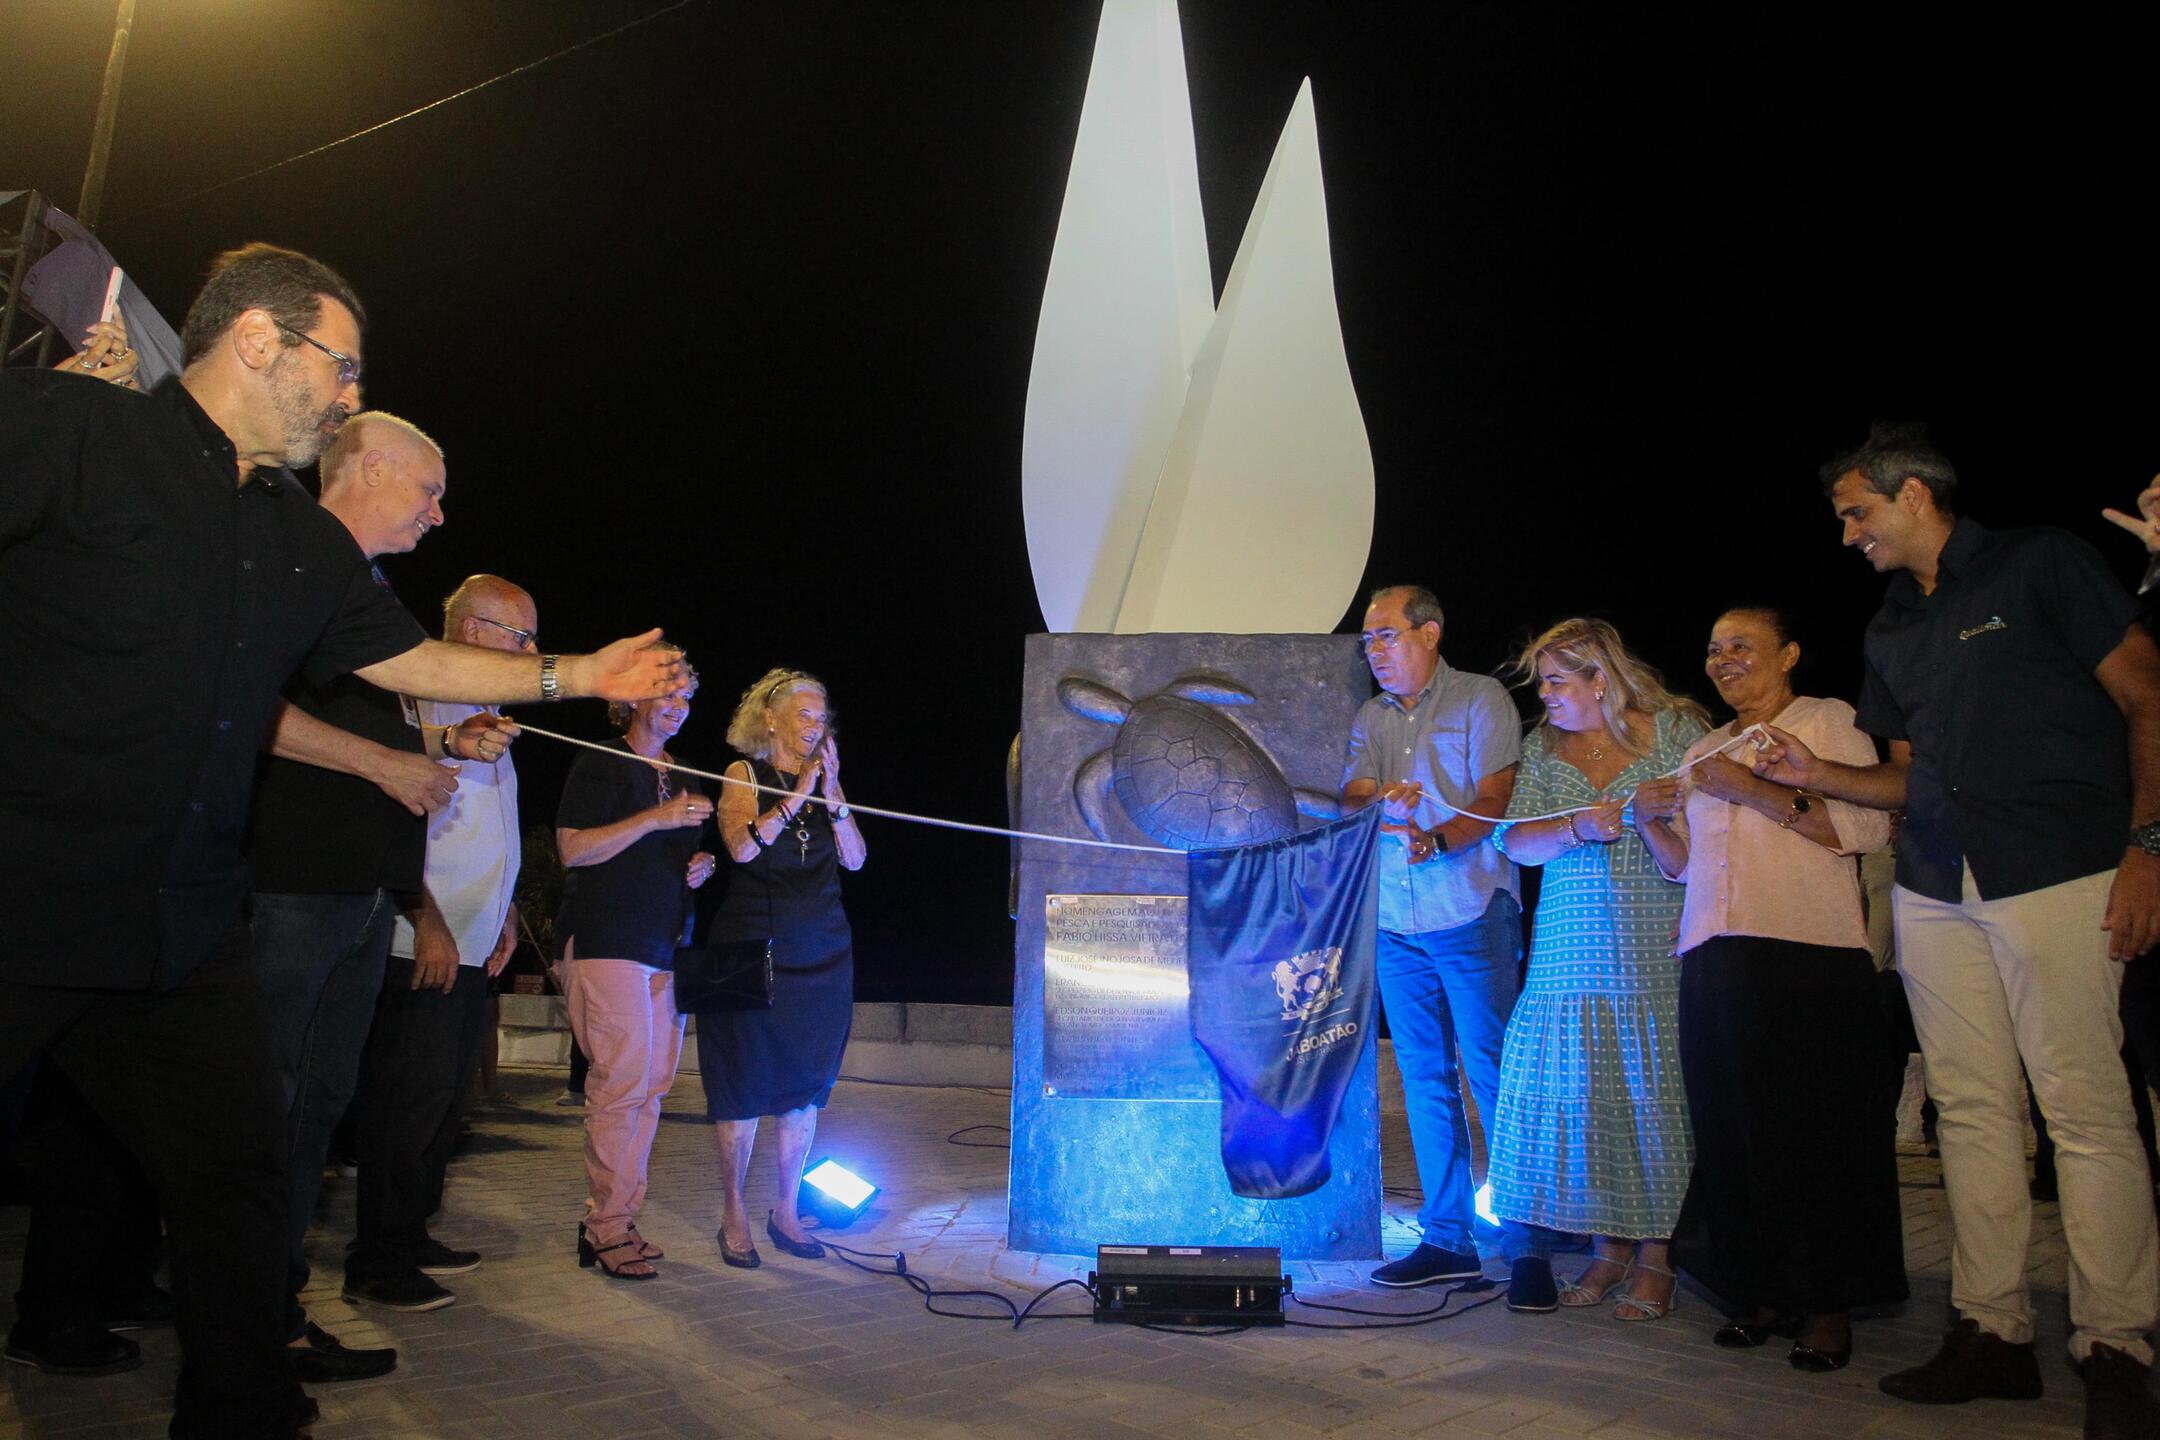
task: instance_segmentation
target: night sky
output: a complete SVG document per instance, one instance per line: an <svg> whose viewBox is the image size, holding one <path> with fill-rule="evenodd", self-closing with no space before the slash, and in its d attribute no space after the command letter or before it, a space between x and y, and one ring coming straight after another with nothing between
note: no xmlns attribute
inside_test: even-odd
<svg viewBox="0 0 2160 1440"><path fill-rule="evenodd" d="M808 667L832 684L853 799L1001 824L1004 755L1018 720L1023 637L1041 626L1026 562L1017 465L1032 339L1095 31L1092 4L696 4L350 145L205 196L179 198L497 75L665 5L344 0L139 0L100 233L176 325L212 253L257 238L305 249L343 270L369 305L368 400L429 428L449 453L448 526L385 568L423 620L462 575L493 569L535 592L548 647L580 650L655 623L689 646L706 684L677 751L717 765L732 696L772 663ZM2149 56L2130 19L2047 11L2045 28L1815 8L1420 6L1189 0L1181 7L1211 256L1220 288L1299 79L1313 77L1343 330L1379 471L1370 584L1420 579L1448 605L1451 662L1491 670L1530 632L1568 613L1599 613L1706 700L1699 644L1722 605L1769 598L1798 612L1817 694L1855 692L1859 634L1882 583L1839 545L1813 471L1876 418L1926 418L1964 471L1966 509L1990 524L2060 523L2100 543L2127 578L2143 557L2097 510L2127 503L2159 465ZM1002 842L872 822L870 866L848 882L861 999L1009 1000L1012 950ZM94 0L0 0L0 189L37 185L71 207L80 184L112 11ZM528 822L549 817L567 757L537 738L519 747ZM605 724L589 704L548 718L595 737Z"/></svg>

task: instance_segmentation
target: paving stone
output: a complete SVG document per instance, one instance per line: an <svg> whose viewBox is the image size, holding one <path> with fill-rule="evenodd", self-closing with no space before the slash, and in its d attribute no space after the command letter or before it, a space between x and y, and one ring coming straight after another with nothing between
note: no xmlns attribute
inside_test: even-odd
<svg viewBox="0 0 2160 1440"><path fill-rule="evenodd" d="M351 1345L398 1345L401 1369L378 1381L320 1388L319 1440L715 1440L1103 1440L1378 1440L1505 1435L1514 1440L1654 1440L1743 1434L1765 1440L2037 1440L2077 1435L2083 1393L2061 1361L2065 1263L2057 1207L2035 1207L2033 1268L2049 1392L2040 1402L1933 1409L1898 1405L1875 1391L1877 1377L1930 1356L1944 1328L1950 1232L1935 1159L1916 1153L1898 1159L1915 1300L1899 1314L1862 1323L1857 1361L1839 1376L1800 1376L1774 1350L1734 1355L1706 1343L1714 1312L1695 1294L1666 1322L1620 1325L1603 1309L1531 1318L1460 1296L1435 1323L1333 1334L1372 1319L1292 1306L1301 1327L1201 1338L1042 1316L1086 1314L1087 1296L1069 1289L1050 1296L1021 1330L983 1300L945 1302L998 1320L940 1319L897 1277L771 1254L755 1273L720 1265L713 1150L693 1079L671 1094L655 1148L644 1234L667 1249L660 1280L629 1285L575 1268L572 1238L582 1194L579 1111L554 1109L560 1074L505 1072L517 1104L476 1110L436 1233L482 1249L484 1267L450 1282L457 1305L415 1317L345 1304L339 1294L353 1182L329 1182L306 1300L313 1318ZM886 1188L870 1213L838 1239L858 1251L906 1253L908 1270L943 1288L988 1290L1021 1305L1048 1285L1086 1277L1092 1258L1005 1251L1004 1152L945 1144L954 1129L1007 1123L1009 1100L995 1091L841 1084L814 1147L858 1166ZM0 1382L0 1440L148 1440L163 1433L178 1349L170 1331L146 1331L141 1371L69 1381L8 1365ZM1363 1266L1290 1265L1300 1299L1408 1317L1441 1297L1377 1292L1362 1285ZM1383 1118L1384 1157L1396 1188L1415 1186L1401 1116ZM12 1294L24 1213L0 1209L0 1298ZM1391 1194L1387 1244L1397 1254L1414 1245L1413 1199ZM770 1134L761 1137L750 1176L753 1204L771 1196Z"/></svg>

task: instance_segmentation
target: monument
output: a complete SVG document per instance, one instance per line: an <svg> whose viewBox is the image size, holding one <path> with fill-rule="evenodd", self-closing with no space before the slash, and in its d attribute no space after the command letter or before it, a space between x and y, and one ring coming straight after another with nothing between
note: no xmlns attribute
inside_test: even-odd
<svg viewBox="0 0 2160 1440"><path fill-rule="evenodd" d="M1352 637L1329 635L1355 601L1372 534L1373 466L1335 308L1315 105L1309 82L1297 93L1217 305L1209 265L1175 0L1105 0L1046 287L1027 399L1021 475L1030 560L1048 630L1028 640L1021 737L1013 763L1016 828L1098 844L1019 841L1015 851L1016 985L1009 1241L1016 1249L1087 1252L1099 1243L1277 1245L1287 1257L1346 1259L1379 1255L1378 1105L1370 1034L1329 1144L1330 1179L1296 1199L1252 1200L1232 1195L1223 1167L1220 1092L1212 1065L1191 1036L1184 953L1186 850L1265 842L1333 816L1348 725L1371 686Z"/></svg>

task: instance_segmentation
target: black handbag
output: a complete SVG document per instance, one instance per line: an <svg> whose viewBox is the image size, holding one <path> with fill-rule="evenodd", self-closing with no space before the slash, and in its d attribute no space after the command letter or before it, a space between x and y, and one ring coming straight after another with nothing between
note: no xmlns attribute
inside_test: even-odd
<svg viewBox="0 0 2160 1440"><path fill-rule="evenodd" d="M729 1011L770 1010L773 1004L773 929L772 895L769 878L767 882L768 937L678 947L674 955L673 986L677 1013L698 1014Z"/></svg>
<svg viewBox="0 0 2160 1440"><path fill-rule="evenodd" d="M701 1014L713 1012L771 1009L773 1001L773 940L768 938L681 947L675 952L673 978L675 1005L679 1013Z"/></svg>

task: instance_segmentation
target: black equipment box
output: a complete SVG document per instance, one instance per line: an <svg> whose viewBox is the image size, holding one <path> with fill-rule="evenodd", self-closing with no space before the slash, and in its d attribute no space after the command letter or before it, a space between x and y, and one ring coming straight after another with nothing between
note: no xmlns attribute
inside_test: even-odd
<svg viewBox="0 0 2160 1440"><path fill-rule="evenodd" d="M1088 1277L1094 1294L1093 1318L1097 1322L1190 1326L1285 1324L1281 1298L1292 1289L1292 1278L1282 1272L1278 1247L1206 1247L1099 1245L1096 1270Z"/></svg>

